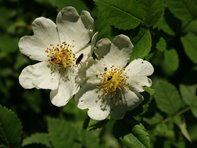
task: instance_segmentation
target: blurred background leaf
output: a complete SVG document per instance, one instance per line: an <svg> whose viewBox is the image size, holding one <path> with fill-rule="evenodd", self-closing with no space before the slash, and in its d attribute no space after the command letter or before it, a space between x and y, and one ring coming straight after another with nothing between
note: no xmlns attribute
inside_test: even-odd
<svg viewBox="0 0 197 148"><path fill-rule="evenodd" d="M0 143L6 147L9 147L20 148L22 137L22 126L20 121L16 114L12 111L6 108L7 107L2 107L0 104Z"/></svg>

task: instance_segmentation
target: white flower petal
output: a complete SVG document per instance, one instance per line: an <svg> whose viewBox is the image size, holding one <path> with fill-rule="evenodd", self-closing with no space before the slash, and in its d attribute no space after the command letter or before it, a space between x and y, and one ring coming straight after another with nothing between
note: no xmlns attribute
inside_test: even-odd
<svg viewBox="0 0 197 148"><path fill-rule="evenodd" d="M89 59L81 63L80 62L80 67L76 77L76 82L80 85L84 85L85 81L86 83L87 77L87 70L92 64L93 63L95 62L93 58L91 56Z"/></svg>
<svg viewBox="0 0 197 148"><path fill-rule="evenodd" d="M92 107L96 107L101 105L101 102L99 98L99 93L96 92L98 91L95 87L88 84L85 85L85 86L80 89L79 93L77 93L75 97L78 101L78 107L81 109L86 109Z"/></svg>
<svg viewBox="0 0 197 148"><path fill-rule="evenodd" d="M136 92L133 92L132 90L128 90L124 93L125 101L127 104L127 109L130 110L131 110L138 106L144 99L142 95Z"/></svg>
<svg viewBox="0 0 197 148"><path fill-rule="evenodd" d="M144 87L145 86L150 87L152 84L152 80L145 76L138 76L134 75L136 76L130 77L127 79L127 83L129 84L130 88L131 89L138 92L143 92L144 90L143 86Z"/></svg>
<svg viewBox="0 0 197 148"><path fill-rule="evenodd" d="M21 53L25 54L26 55L30 58L34 60L43 61L47 59L47 54L45 53L45 49L51 45L49 44L58 44L60 43L57 31L56 24L49 19L42 17L38 17L40 18L35 19L33 23L32 22L32 26L34 34L33 36L25 36L21 38L19 42L19 46Z"/></svg>
<svg viewBox="0 0 197 148"><path fill-rule="evenodd" d="M87 26L87 22L92 22L89 20L87 20L85 24L83 22L81 18L81 16L79 16L75 8L71 7L64 7L59 13L56 20L58 28L59 35L60 37L60 39L63 43L64 41L67 43L71 45L74 45L73 50L75 52L79 52L77 51L84 47L86 46L86 45L90 40L90 30L86 28ZM91 17L87 17L87 12L85 15L83 12L83 19L92 19Z"/></svg>
<svg viewBox="0 0 197 148"><path fill-rule="evenodd" d="M109 114L110 113L109 108L107 108L104 110L103 110L99 107L91 107L93 108L89 108L88 112L88 116L93 119L96 120L103 120L107 118Z"/></svg>
<svg viewBox="0 0 197 148"><path fill-rule="evenodd" d="M48 66L46 62L41 62L36 64L28 66L22 70L22 71L19 77L19 82L24 88L28 89L35 88L40 89L38 88L47 89L57 89L59 82L60 74L56 72L52 72L50 68Z"/></svg>
<svg viewBox="0 0 197 148"><path fill-rule="evenodd" d="M121 67L124 67L127 63L129 58L132 51L133 45L130 40L129 37L128 37L124 35L119 35L115 37L112 44L111 43L111 47L108 54L105 55L103 61L104 59L104 63L109 67L112 67L110 66L114 65Z"/></svg>
<svg viewBox="0 0 197 148"><path fill-rule="evenodd" d="M154 69L152 65L152 64L145 60L141 59L136 59L134 60L126 67L125 71L129 73L131 75L135 75L148 76L152 75L154 71Z"/></svg>
<svg viewBox="0 0 197 148"><path fill-rule="evenodd" d="M101 96L101 92L99 92L95 85L87 84L85 86L81 88L79 92L77 93L75 97L78 103L78 107L81 109L88 109L88 114L90 118L97 120L103 120L109 115L110 111L110 109L108 105L104 105L104 107L103 108L103 103L101 98L98 97Z"/></svg>
<svg viewBox="0 0 197 148"><path fill-rule="evenodd" d="M88 46L79 52L75 54L76 58L77 58L82 54L83 54L83 58L81 60L79 64L85 62L90 56L91 49L91 45Z"/></svg>
<svg viewBox="0 0 197 148"><path fill-rule="evenodd" d="M96 47L94 51L98 59L100 59L104 57L109 51L111 47L111 41L107 38L102 38L104 39L100 39L96 44Z"/></svg>
<svg viewBox="0 0 197 148"><path fill-rule="evenodd" d="M79 87L75 82L75 77L72 77L68 80L66 80L60 79L60 83L58 89L54 90L51 91L50 96L51 101L53 105L58 106L58 107L66 105L68 102L79 89Z"/></svg>
<svg viewBox="0 0 197 148"><path fill-rule="evenodd" d="M88 78L87 83L96 84L100 83L100 78L99 80L98 75L102 73L103 72L104 72L105 65L101 62L103 62L102 60L104 59L101 59L101 60L97 62L96 60L93 64L92 62L92 66L89 67L86 71L86 77Z"/></svg>
<svg viewBox="0 0 197 148"><path fill-rule="evenodd" d="M143 87L146 86L150 87L152 85L152 81L146 76L150 76L153 72L154 70L152 64L147 61L141 59L137 59L133 61L126 67L125 71L127 75L128 79L127 78L127 82L131 87L131 88L138 92L142 92L144 91Z"/></svg>
<svg viewBox="0 0 197 148"><path fill-rule="evenodd" d="M86 29L92 30L94 26L94 20L89 12L85 10L82 11L80 16L83 23Z"/></svg>
<svg viewBox="0 0 197 148"><path fill-rule="evenodd" d="M134 93L133 91L129 90L128 90L121 96L123 97L121 101L117 102L115 103L117 104L112 104L111 109L111 114L114 119L122 119L124 116L126 112L126 111L131 110L138 106L143 100L143 96L138 93Z"/></svg>

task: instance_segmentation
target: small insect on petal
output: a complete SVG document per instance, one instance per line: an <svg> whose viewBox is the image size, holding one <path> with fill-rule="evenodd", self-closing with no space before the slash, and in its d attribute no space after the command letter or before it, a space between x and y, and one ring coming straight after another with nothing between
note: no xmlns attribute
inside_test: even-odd
<svg viewBox="0 0 197 148"><path fill-rule="evenodd" d="M112 76L109 76L107 79L108 81L112 79Z"/></svg>
<svg viewBox="0 0 197 148"><path fill-rule="evenodd" d="M80 54L78 58L76 60L76 64L79 64L83 58L83 54L84 53Z"/></svg>

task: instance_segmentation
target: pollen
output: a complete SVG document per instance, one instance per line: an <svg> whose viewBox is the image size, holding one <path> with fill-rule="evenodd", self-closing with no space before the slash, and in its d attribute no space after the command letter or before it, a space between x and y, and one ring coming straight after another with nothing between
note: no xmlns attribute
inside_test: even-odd
<svg viewBox="0 0 197 148"><path fill-rule="evenodd" d="M116 67L113 66L108 70L105 66L104 71L104 72L100 74L101 83L100 84L100 89L103 91L104 95L108 95L112 96L116 94L119 90L123 90L125 86L127 76L126 78L126 76L124 72L124 69L123 69Z"/></svg>
<svg viewBox="0 0 197 148"><path fill-rule="evenodd" d="M58 44L56 45L50 44L50 47L45 50L47 51L45 51L47 54L48 58L48 62L53 65L58 65L64 68L67 68L72 66L75 65L76 60L75 55L72 51L73 46L70 45L65 42L60 43L62 44Z"/></svg>

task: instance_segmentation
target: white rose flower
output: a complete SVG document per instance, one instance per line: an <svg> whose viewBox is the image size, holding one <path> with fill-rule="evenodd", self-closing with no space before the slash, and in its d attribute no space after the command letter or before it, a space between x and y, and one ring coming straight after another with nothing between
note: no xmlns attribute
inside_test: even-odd
<svg viewBox="0 0 197 148"><path fill-rule="evenodd" d="M56 24L49 19L42 17L35 19L32 25L34 35L30 36L25 36L20 39L19 44L20 51L31 59L34 60L39 61L39 63L32 65L28 66L24 68L19 77L19 82L24 88L29 89L33 88L42 89L48 89L52 90L50 94L51 103L57 106L62 106L66 105L69 100L79 90L79 86L76 84L75 79L78 70L80 66L79 62L84 62L87 58L91 50L91 46L90 41L92 36L93 30L93 19L88 11L82 11L80 15L77 12L75 8L71 7L65 7L57 14Z"/></svg>
<svg viewBox="0 0 197 148"><path fill-rule="evenodd" d="M139 93L144 91L144 86L151 87L152 81L146 76L150 76L154 70L152 65L148 61L141 59L136 59L128 64L128 61L132 51L133 46L130 40L127 36L123 35L119 35L114 38L113 42L111 42L107 39L102 39L96 43L97 48L95 52L99 60L91 61L87 64L88 68L86 71L82 70L79 74L79 77L81 77L82 81L86 81L86 83L79 91L75 96L78 103L78 107L81 109L88 109L88 114L90 118L97 120L105 120L110 114L114 119L119 119L123 118L126 111L134 109L137 106L143 101L143 96Z"/></svg>

